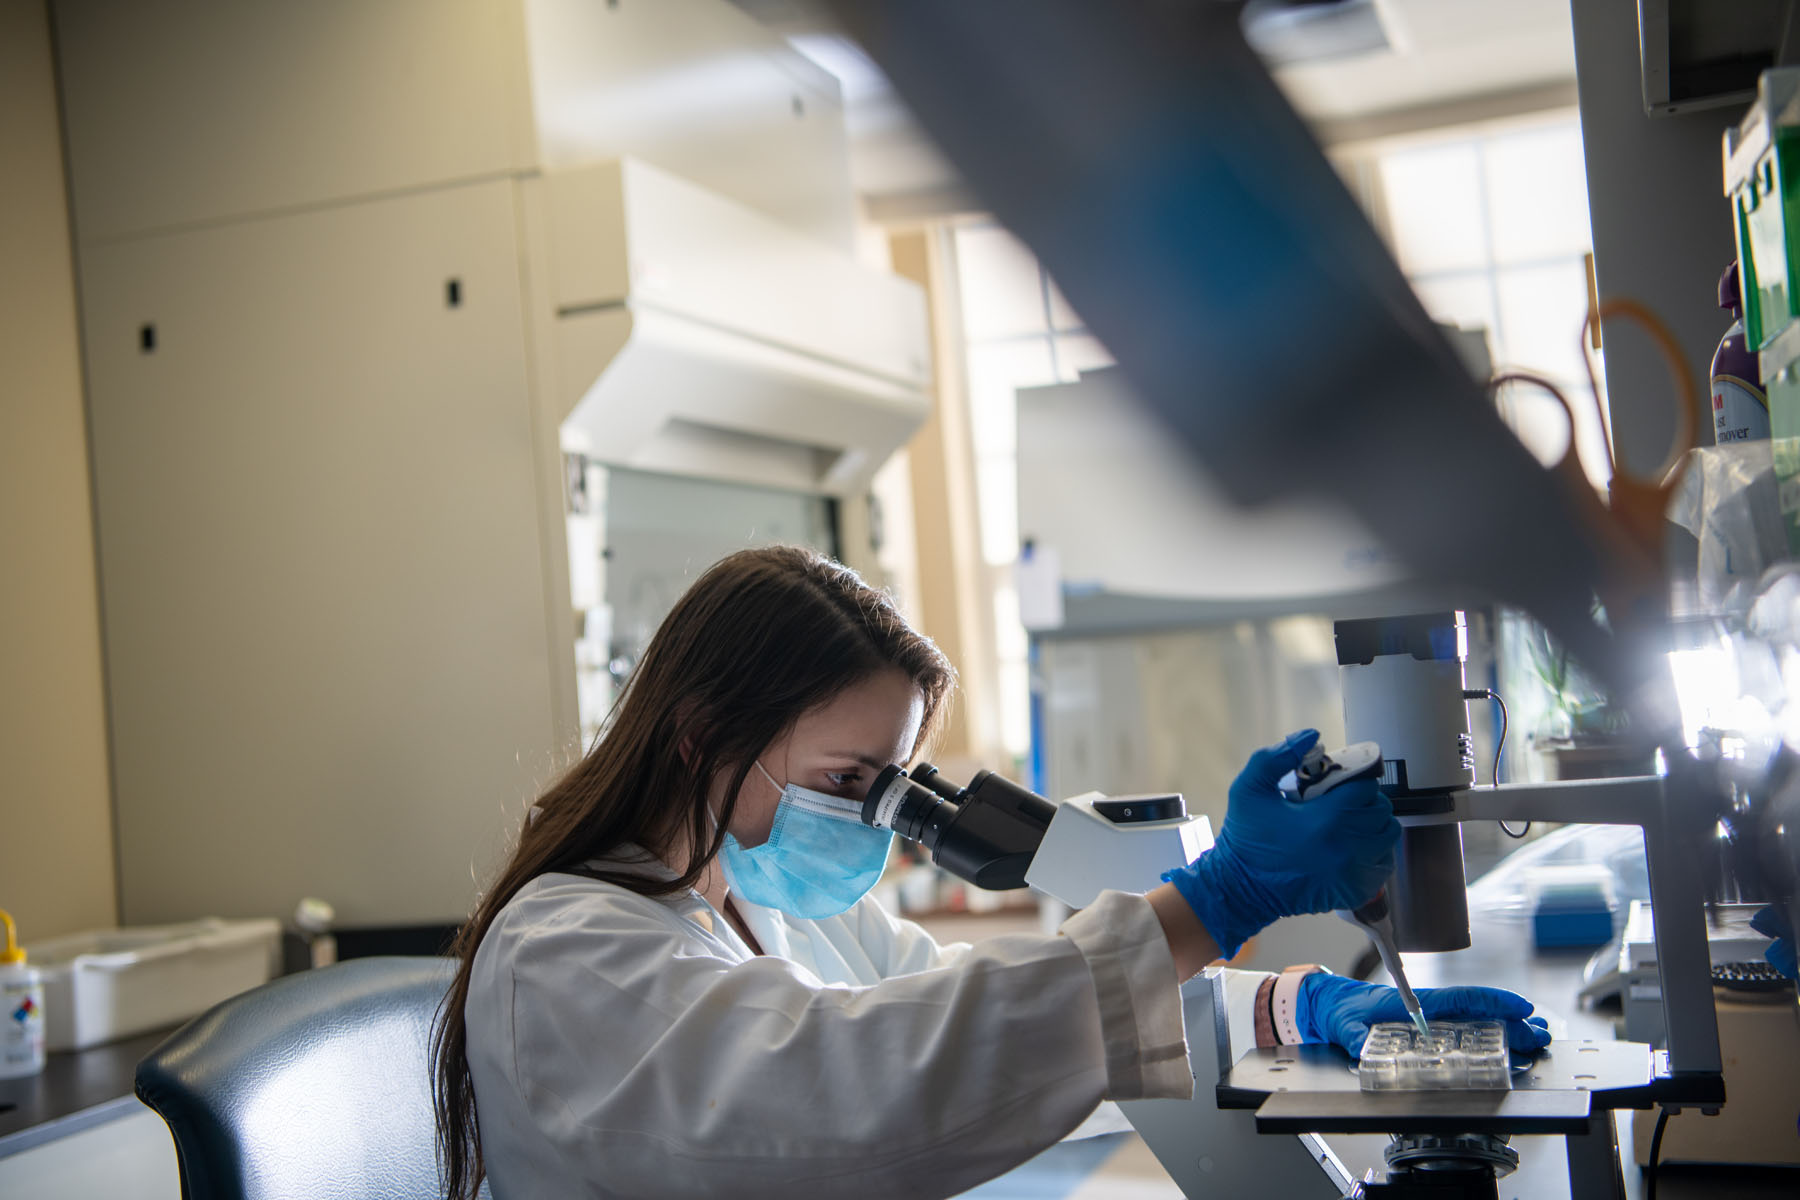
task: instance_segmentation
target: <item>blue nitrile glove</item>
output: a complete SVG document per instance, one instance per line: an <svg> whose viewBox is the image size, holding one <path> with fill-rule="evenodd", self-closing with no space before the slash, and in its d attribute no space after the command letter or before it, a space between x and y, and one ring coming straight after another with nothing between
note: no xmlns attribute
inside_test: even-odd
<svg viewBox="0 0 1800 1200"><path fill-rule="evenodd" d="M1354 908L1374 897L1394 867L1393 849L1402 831L1373 778L1342 783L1321 797L1304 803L1286 798L1277 788L1278 780L1297 767L1320 736L1312 729L1291 735L1283 744L1256 751L1229 789L1227 814L1214 846L1193 863L1162 875L1183 895L1226 958L1233 956L1247 939L1280 917Z"/></svg>
<svg viewBox="0 0 1800 1200"><path fill-rule="evenodd" d="M1296 1000L1294 1020L1305 1041L1336 1044L1358 1057L1373 1024L1383 1022L1411 1023L1398 989L1321 972L1302 977ZM1504 1020L1509 1050L1521 1053L1536 1052L1549 1044L1551 1038L1543 1018L1530 1016L1534 1007L1530 1001L1510 991L1485 987L1460 986L1418 989L1416 993L1426 1020Z"/></svg>
<svg viewBox="0 0 1800 1200"><path fill-rule="evenodd" d="M1797 969L1794 933L1782 912L1772 905L1761 909L1750 921L1752 929L1776 940L1765 951L1765 959L1781 973L1791 979L1800 979L1800 973Z"/></svg>

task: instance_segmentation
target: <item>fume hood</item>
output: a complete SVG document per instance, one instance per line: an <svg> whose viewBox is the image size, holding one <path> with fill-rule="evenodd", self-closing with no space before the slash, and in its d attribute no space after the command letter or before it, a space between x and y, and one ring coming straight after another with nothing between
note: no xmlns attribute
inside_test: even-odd
<svg viewBox="0 0 1800 1200"><path fill-rule="evenodd" d="M626 160L548 175L554 393L563 450L611 465L837 496L853 495L925 418L930 367L924 302L916 284L862 265L836 248L794 232L767 216L642 162Z"/></svg>
<svg viewBox="0 0 1800 1200"><path fill-rule="evenodd" d="M703 566L747 544L786 540L841 553L833 502L863 492L875 470L909 437L928 413L928 336L923 296L916 284L864 266L833 246L799 234L767 216L641 161L625 160L550 173L542 180L548 248L539 338L547 343L547 401L567 463L567 544L577 707L583 742L592 741L616 693L673 601Z"/></svg>

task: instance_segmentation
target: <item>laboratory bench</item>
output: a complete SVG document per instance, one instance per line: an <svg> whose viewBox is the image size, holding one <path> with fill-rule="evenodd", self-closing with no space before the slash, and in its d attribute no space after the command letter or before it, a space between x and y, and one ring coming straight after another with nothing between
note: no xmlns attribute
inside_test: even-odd
<svg viewBox="0 0 1800 1200"><path fill-rule="evenodd" d="M178 1200L181 1194L179 1169L166 1125L134 1095L136 1066L173 1028L165 1028L83 1050L50 1054L44 1070L35 1076L0 1081L0 1196L30 1196L37 1200L83 1200L102 1195L118 1200Z"/></svg>
<svg viewBox="0 0 1800 1200"><path fill-rule="evenodd" d="M144 1108L133 1092L137 1063L173 1031L173 1026L80 1051L51 1053L43 1072L23 1078L0 1080L0 1159L98 1125Z"/></svg>

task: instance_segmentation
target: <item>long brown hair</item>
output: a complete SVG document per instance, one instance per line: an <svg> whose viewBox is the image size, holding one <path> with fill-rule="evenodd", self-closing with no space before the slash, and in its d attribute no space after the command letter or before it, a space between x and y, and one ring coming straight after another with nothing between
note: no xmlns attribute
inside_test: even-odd
<svg viewBox="0 0 1800 1200"><path fill-rule="evenodd" d="M461 963L438 1016L433 1046L436 1122L447 1193L451 1200L472 1199L485 1175L463 1016L476 951L501 910L529 881L543 874L577 868L631 843L688 865L679 877L663 880L590 868L582 871L644 895L668 895L695 887L720 849L740 790L755 759L802 715L885 667L900 668L920 688L925 704L917 748L926 742L954 683L953 669L934 643L911 629L888 597L865 584L852 570L805 549L774 547L737 552L714 565L680 598L653 637L590 752L541 796L509 860L478 903L452 948ZM722 774L729 780L716 827L707 814L709 783Z"/></svg>

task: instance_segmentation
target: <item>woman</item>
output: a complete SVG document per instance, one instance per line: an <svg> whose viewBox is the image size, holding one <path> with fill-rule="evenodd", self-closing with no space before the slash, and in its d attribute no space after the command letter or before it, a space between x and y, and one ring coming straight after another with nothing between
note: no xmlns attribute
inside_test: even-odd
<svg viewBox="0 0 1800 1200"><path fill-rule="evenodd" d="M594 749L536 803L509 861L465 926L436 1044L438 1120L451 1197L470 1197L485 1173L495 1196L928 1196L954 1194L1014 1167L1075 1129L1102 1101L1191 1095L1178 984L1279 916L1358 904L1386 877L1399 827L1373 785L1346 784L1304 807L1281 800L1273 785L1317 739L1300 735L1257 755L1235 785L1217 846L1146 897L1108 892L1053 934L943 947L866 897L887 857L889 835L859 822L860 799L883 766L912 761L944 711L954 674L940 652L851 571L802 549L739 552L714 566L680 599L652 640ZM1369 1019L1402 1019L1392 991L1320 974L1289 979L1233 973L1233 1024L1274 1040L1335 1040L1358 1049ZM1438 1010L1524 1017L1531 1005L1512 994L1468 989L1429 1000ZM1516 1020L1515 1045L1548 1036Z"/></svg>

